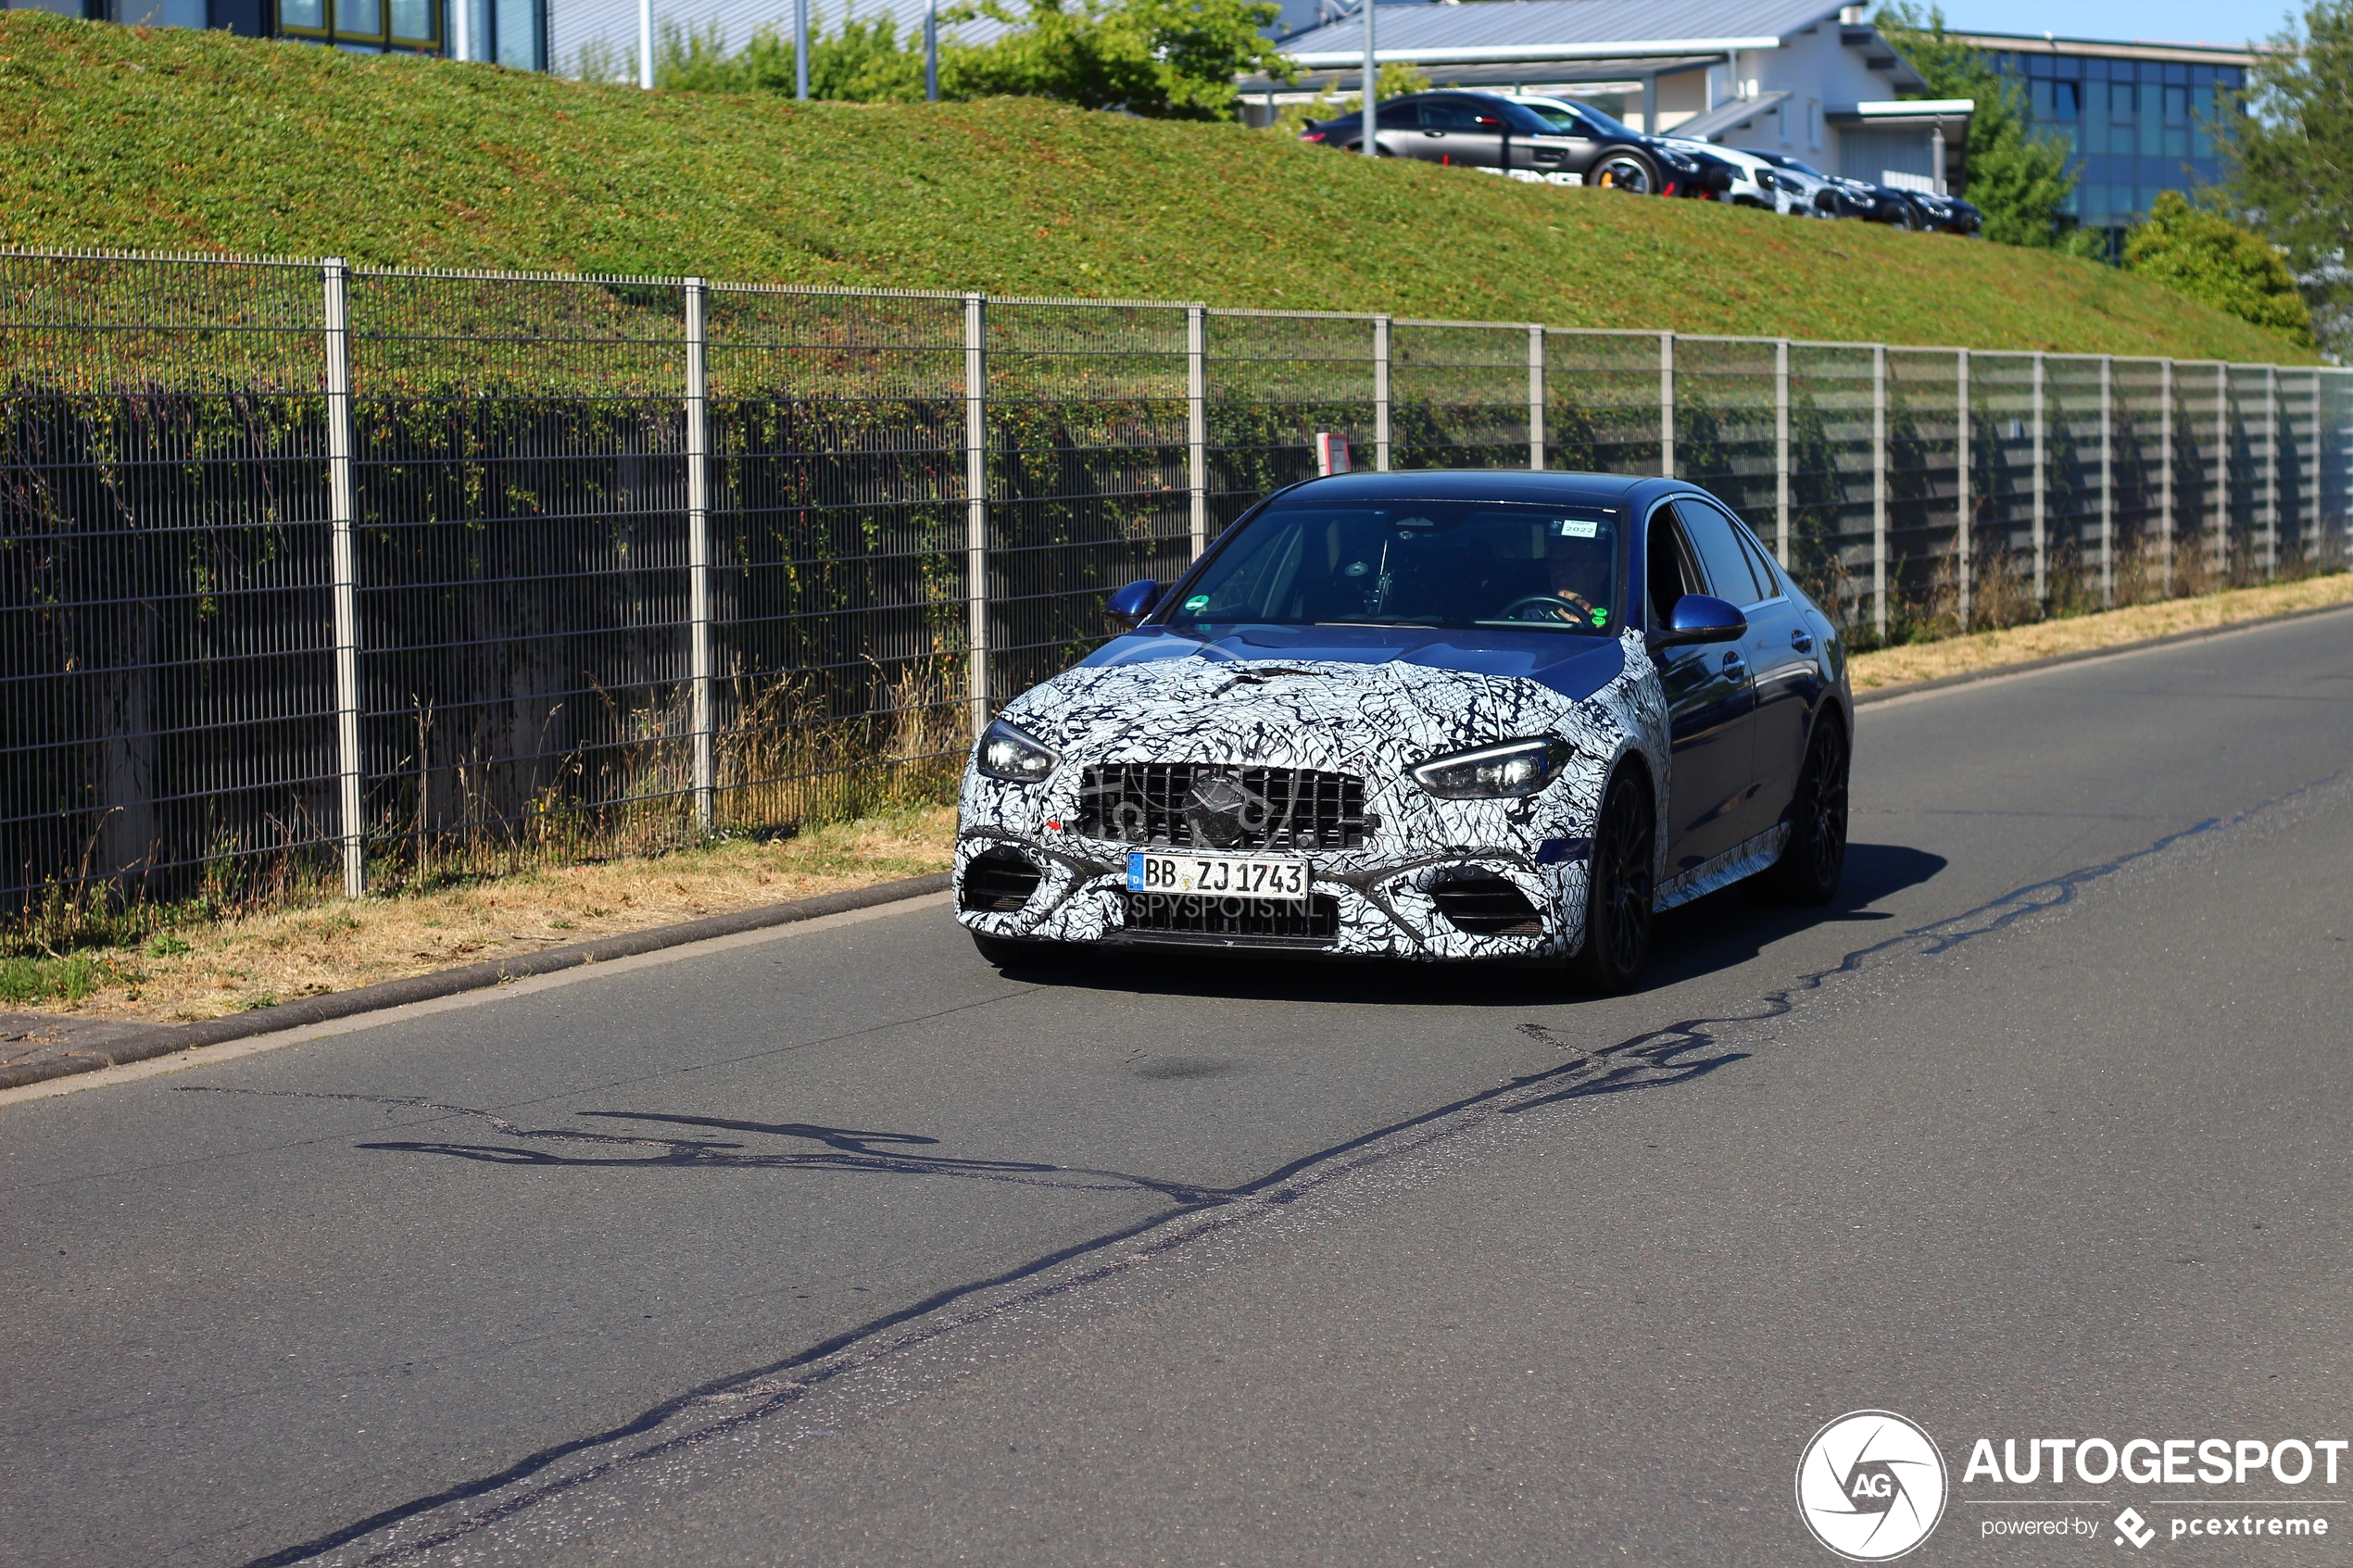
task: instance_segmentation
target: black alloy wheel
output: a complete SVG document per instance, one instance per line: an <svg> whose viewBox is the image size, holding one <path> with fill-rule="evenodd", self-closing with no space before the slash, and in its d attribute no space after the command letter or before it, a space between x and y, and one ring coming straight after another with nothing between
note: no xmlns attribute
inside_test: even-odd
<svg viewBox="0 0 2353 1568"><path fill-rule="evenodd" d="M1613 776L1604 794L1589 859L1589 890L1583 945L1567 966L1570 979L1579 990L1612 996L1633 988L1647 960L1652 930L1655 842L1655 808L1648 786L1639 771L1625 768Z"/></svg>
<svg viewBox="0 0 2353 1568"><path fill-rule="evenodd" d="M1773 872L1774 887L1783 901L1804 907L1819 907L1833 898L1842 881L1848 833L1849 750L1839 721L1827 713L1817 721L1790 809L1791 835Z"/></svg>
<svg viewBox="0 0 2353 1568"><path fill-rule="evenodd" d="M1653 194L1660 188L1658 177L1647 159L1633 152L1619 150L1606 155L1598 160L1587 177L1587 183L1592 186L1626 191L1637 194Z"/></svg>

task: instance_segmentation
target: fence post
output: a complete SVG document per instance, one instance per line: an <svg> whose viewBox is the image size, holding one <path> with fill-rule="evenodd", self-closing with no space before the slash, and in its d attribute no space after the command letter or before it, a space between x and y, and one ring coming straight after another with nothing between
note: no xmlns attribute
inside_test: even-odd
<svg viewBox="0 0 2353 1568"><path fill-rule="evenodd" d="M1790 342L1785 337L1776 342L1776 468L1777 488L1776 513L1776 553L1780 565L1787 571L1791 558L1791 519L1792 480L1790 454Z"/></svg>
<svg viewBox="0 0 2353 1568"><path fill-rule="evenodd" d="M2159 521L2160 536L2160 598L2171 598L2173 564L2176 494L2176 457L2174 449L2174 363L2170 358L2160 361L2160 437L2161 454Z"/></svg>
<svg viewBox="0 0 2353 1568"><path fill-rule="evenodd" d="M698 276L685 279L686 334L686 420L689 611L689 672L691 699L693 811L698 831L709 834L714 823L713 798L715 782L711 623L708 457L706 413L707 383L705 284Z"/></svg>
<svg viewBox="0 0 2353 1568"><path fill-rule="evenodd" d="M968 697L975 742L987 729L989 709L989 621L988 582L988 501L986 381L986 305L983 294L965 295L965 419L966 563L968 614Z"/></svg>
<svg viewBox="0 0 2353 1568"><path fill-rule="evenodd" d="M1956 570L1959 630L1967 632L1971 624L1973 610L1973 584L1972 422L1969 350L1957 350L1957 392L1956 502L1957 506Z"/></svg>
<svg viewBox="0 0 2353 1568"><path fill-rule="evenodd" d="M1389 471L1391 460L1391 395L1390 391L1391 319L1386 314L1374 318L1375 455L1377 471Z"/></svg>
<svg viewBox="0 0 2353 1568"><path fill-rule="evenodd" d="M1546 465L1545 444L1545 329L1541 323L1531 323L1528 328L1528 384L1529 446L1529 468L1535 471L1542 471Z"/></svg>
<svg viewBox="0 0 2353 1568"><path fill-rule="evenodd" d="M2265 439L2264 460L2265 540L2265 581L2276 581L2278 563L2278 465L2279 428L2276 366L2267 365L2265 369Z"/></svg>
<svg viewBox="0 0 2353 1568"><path fill-rule="evenodd" d="M354 443L348 335L346 265L342 257L333 257L322 263L333 654L340 833L346 897L357 899L366 892L359 730Z"/></svg>
<svg viewBox="0 0 2353 1568"><path fill-rule="evenodd" d="M1872 444L1873 501L1873 617L1875 635L1883 642L1887 632L1887 569L1888 565L1886 411L1886 350L1884 345L1873 345L1873 430Z"/></svg>
<svg viewBox="0 0 2353 1568"><path fill-rule="evenodd" d="M1192 558L1197 560L1207 546L1207 522L1206 307L1193 306L1187 308L1188 345L1188 392L1189 528Z"/></svg>
<svg viewBox="0 0 2353 1568"><path fill-rule="evenodd" d="M1675 478L1676 466L1675 338L1673 332L1660 332L1659 337L1661 477Z"/></svg>
<svg viewBox="0 0 2353 1568"><path fill-rule="evenodd" d="M2113 434L2112 357L2103 356L2100 361L2100 521L2101 593L2104 608L2112 607L2114 576Z"/></svg>
<svg viewBox="0 0 2353 1568"><path fill-rule="evenodd" d="M2214 589L2225 584L2228 567L2230 457L2231 419L2228 362L2216 364L2217 461L2213 535L2209 552Z"/></svg>
<svg viewBox="0 0 2353 1568"><path fill-rule="evenodd" d="M2034 597L2038 607L2047 601L2047 495L2045 355L2038 352L2032 356L2032 533Z"/></svg>

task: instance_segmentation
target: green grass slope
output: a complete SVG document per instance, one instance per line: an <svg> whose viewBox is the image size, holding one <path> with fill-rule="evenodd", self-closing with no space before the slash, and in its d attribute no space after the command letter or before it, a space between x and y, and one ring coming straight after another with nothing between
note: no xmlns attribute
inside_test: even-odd
<svg viewBox="0 0 2353 1568"><path fill-rule="evenodd" d="M2069 258L1849 223L1807 222L1704 204L1508 183L1470 171L1352 157L1230 126L1145 121L1030 101L875 107L636 91L473 65L350 55L211 33L123 29L16 10L0 14L0 245L345 256L361 263L704 275L729 280L986 290L1000 294L1202 300L1219 305L1386 311L1410 316L2249 360L2309 360L2284 339L2112 270Z"/></svg>

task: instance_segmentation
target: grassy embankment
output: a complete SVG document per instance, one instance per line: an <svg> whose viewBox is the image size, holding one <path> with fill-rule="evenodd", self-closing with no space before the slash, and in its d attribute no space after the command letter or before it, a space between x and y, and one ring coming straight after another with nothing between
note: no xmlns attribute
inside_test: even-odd
<svg viewBox="0 0 2353 1568"><path fill-rule="evenodd" d="M0 245L346 257L360 263L595 271L1360 310L1423 317L2247 360L2309 359L2283 339L2113 270L2065 257L1861 225L1804 221L1703 204L1507 183L1462 169L1358 159L1232 126L1147 121L1026 101L872 107L638 91L475 65L353 55L196 31L125 30L16 10L0 14Z"/></svg>

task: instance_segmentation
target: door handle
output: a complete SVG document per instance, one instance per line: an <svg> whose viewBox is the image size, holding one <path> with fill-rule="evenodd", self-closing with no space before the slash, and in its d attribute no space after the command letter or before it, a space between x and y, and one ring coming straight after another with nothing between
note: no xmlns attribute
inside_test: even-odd
<svg viewBox="0 0 2353 1568"><path fill-rule="evenodd" d="M1736 650L1727 650L1722 657L1721 667L1725 673L1735 675L1745 673L1745 665L1743 656Z"/></svg>
<svg viewBox="0 0 2353 1568"><path fill-rule="evenodd" d="M1425 130L1426 137L1441 140L1445 133L1444 132L1436 130Z"/></svg>
<svg viewBox="0 0 2353 1568"><path fill-rule="evenodd" d="M1799 653L1809 653L1813 646L1813 639L1809 633L1801 628L1793 631L1790 639L1790 646Z"/></svg>

